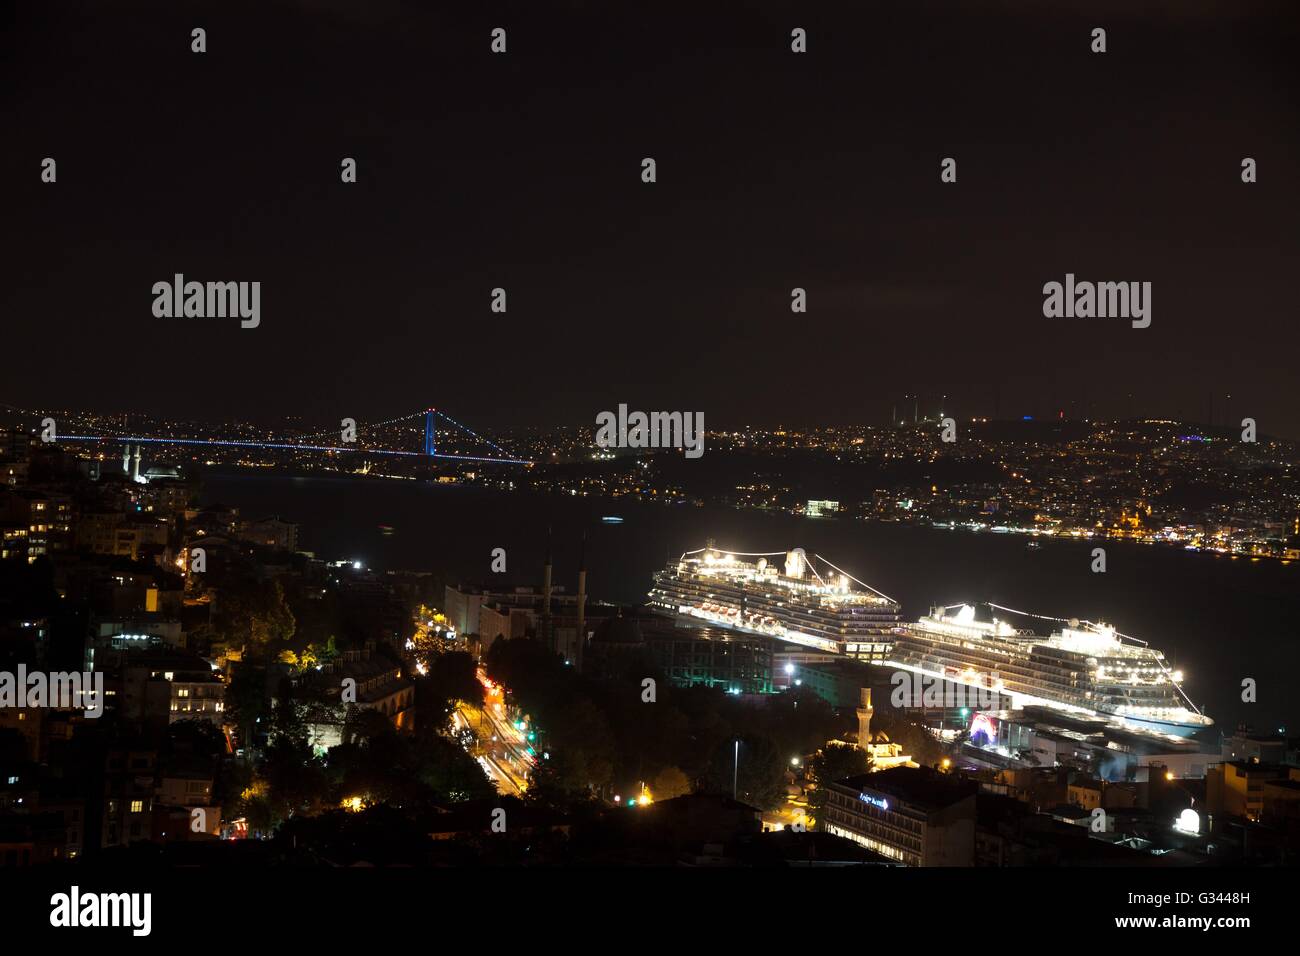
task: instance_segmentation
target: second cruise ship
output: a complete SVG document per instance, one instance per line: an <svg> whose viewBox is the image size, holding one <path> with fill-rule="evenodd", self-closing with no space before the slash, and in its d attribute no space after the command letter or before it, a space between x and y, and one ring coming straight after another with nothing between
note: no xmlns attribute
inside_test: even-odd
<svg viewBox="0 0 1300 956"><path fill-rule="evenodd" d="M1062 626L1046 637L1013 627L1003 620L978 621L973 606L961 604L953 614L949 608L936 608L915 623L898 629L887 663L926 676L996 692L1009 698L1013 709L1033 704L1070 712L1103 716L1151 730L1186 738L1214 723L1194 708L1181 689L1182 674L1170 668L1161 652L1104 624L1056 619Z"/></svg>
<svg viewBox="0 0 1300 956"><path fill-rule="evenodd" d="M979 621L970 605L935 609L915 623L903 624L898 603L817 555L809 556L802 548L756 555L720 551L710 546L686 553L655 575L649 605L655 611L678 618L763 635L821 652L912 672L923 677L993 692L1013 707L1042 706L1077 715L1093 715L1164 734L1187 737L1213 725L1213 721L1195 709L1181 689L1182 674L1170 668L1161 652L1104 624L1052 618L1062 626L1047 637L1013 627L1003 620ZM783 557L780 566L768 559Z"/></svg>

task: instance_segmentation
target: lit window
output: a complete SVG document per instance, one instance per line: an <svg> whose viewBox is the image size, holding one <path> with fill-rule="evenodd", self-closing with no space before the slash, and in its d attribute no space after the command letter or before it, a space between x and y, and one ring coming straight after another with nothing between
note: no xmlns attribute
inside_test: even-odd
<svg viewBox="0 0 1300 956"><path fill-rule="evenodd" d="M130 813L139 813L143 812L143 800L132 800L130 806Z"/></svg>

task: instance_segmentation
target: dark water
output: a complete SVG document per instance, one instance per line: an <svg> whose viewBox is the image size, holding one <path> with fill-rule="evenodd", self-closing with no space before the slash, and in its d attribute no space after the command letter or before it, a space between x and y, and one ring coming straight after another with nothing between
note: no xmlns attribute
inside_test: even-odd
<svg viewBox="0 0 1300 956"><path fill-rule="evenodd" d="M650 505L617 500L512 494L380 479L310 479L223 472L205 478L204 500L238 506L246 517L275 514L301 525L300 547L326 559L351 558L378 569L432 570L448 578L499 585L539 584L548 528L552 527L555 583L575 589L581 536L586 532L589 591L595 598L635 604L644 601L652 572L683 551L701 547L710 536L725 550L764 552L803 546L903 603L904 617L914 620L933 605L989 600L1028 612L1102 620L1163 650L1173 667L1186 671L1185 691L1226 730L1242 719L1263 730L1299 723L1293 682L1300 673L1300 563L1236 560L1150 546L1105 541L1108 571L1099 575L1090 571L1092 542L1044 541L1040 550L1026 550L1024 537L843 521L830 521L718 508ZM489 572L493 548L506 549L508 574ZM1257 681L1257 703L1240 700L1243 677ZM604 514L624 517L620 526L601 523Z"/></svg>

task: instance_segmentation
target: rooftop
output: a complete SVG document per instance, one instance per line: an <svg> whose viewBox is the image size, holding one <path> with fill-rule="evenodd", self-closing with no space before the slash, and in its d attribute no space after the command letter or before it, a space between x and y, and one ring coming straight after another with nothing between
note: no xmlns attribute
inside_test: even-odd
<svg viewBox="0 0 1300 956"><path fill-rule="evenodd" d="M897 767L875 773L859 775L834 782L839 786L857 791L870 790L895 796L904 801L930 807L944 807L958 802L978 791L978 784L938 772L931 767Z"/></svg>

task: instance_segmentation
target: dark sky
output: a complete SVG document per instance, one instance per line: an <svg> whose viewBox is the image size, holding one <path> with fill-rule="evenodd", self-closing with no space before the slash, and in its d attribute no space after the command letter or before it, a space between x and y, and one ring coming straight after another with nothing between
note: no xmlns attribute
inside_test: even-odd
<svg viewBox="0 0 1300 956"><path fill-rule="evenodd" d="M1297 307L1300 224L1300 4L1239 2L1095 3L655 3L184 2L20 3L6 7L0 84L0 233L4 238L0 402L162 413L216 420L291 414L323 421L385 417L434 404L473 424L584 422L615 406L703 411L709 424L884 421L902 393L946 394L956 414L1146 413L1205 419L1213 392L1218 414L1257 417L1262 432L1300 437ZM233 319L155 319L150 286L178 272L192 279L261 281L262 327L243 331ZM1042 317L1042 285L1070 271L1085 279L1153 282L1153 324ZM791 287L808 289L809 314L790 314ZM358 159L359 183L339 183L341 157ZM508 54L489 53L491 27L508 29ZM958 184L939 183L941 157L958 159ZM1108 29L1108 53L1088 52L1092 27ZM792 27L808 29L809 53L789 52ZM1240 182L1241 157L1259 161L1259 183ZM509 312L489 312L492 287L508 289ZM39 182L42 157L58 160L58 184ZM207 29L208 53L190 53L192 27ZM642 157L658 160L658 183L640 182Z"/></svg>

